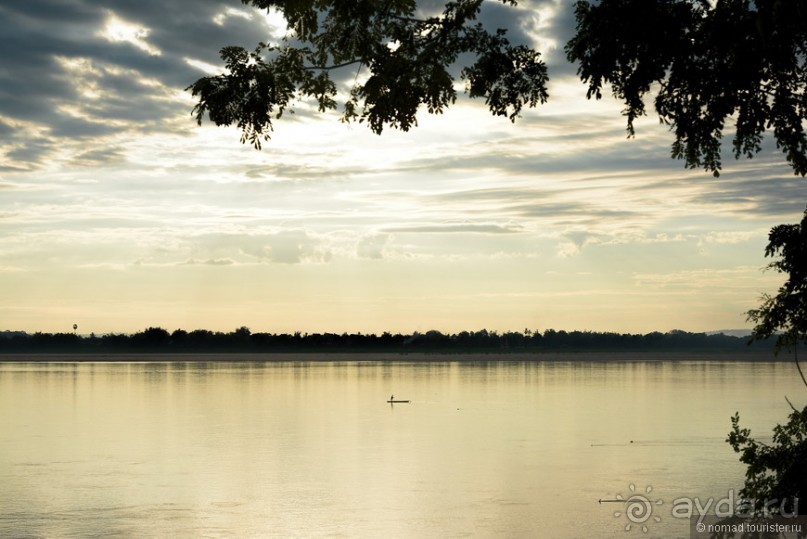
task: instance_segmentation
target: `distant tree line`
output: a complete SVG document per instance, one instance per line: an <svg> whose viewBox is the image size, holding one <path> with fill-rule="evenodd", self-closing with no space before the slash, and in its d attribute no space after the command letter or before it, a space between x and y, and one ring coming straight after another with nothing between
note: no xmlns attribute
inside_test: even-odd
<svg viewBox="0 0 807 539"><path fill-rule="evenodd" d="M677 330L664 333L628 334L604 332L555 330L514 332L470 331L448 334L433 330L422 333L405 334L385 332L379 335L362 333L254 333L244 326L229 332L217 332L201 329L190 331L179 329L172 332L160 327L151 327L133 334L80 335L73 333L55 333L8 331L0 332L0 353L113 353L117 352L140 353L196 353L225 352L229 353L338 352L433 352L456 353L467 352L640 351L677 351L733 353L773 350L773 343L757 342L750 346L747 338L721 334L694 333Z"/></svg>

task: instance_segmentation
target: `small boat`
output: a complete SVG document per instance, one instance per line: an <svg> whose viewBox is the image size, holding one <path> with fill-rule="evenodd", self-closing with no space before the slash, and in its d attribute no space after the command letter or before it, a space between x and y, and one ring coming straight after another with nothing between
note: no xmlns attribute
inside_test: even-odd
<svg viewBox="0 0 807 539"><path fill-rule="evenodd" d="M409 403L412 401L408 400L387 400L386 402L391 404L398 403Z"/></svg>

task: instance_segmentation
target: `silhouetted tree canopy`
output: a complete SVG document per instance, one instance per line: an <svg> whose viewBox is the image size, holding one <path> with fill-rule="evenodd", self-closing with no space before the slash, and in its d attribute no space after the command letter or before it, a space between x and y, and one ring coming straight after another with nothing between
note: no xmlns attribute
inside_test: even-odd
<svg viewBox="0 0 807 539"><path fill-rule="evenodd" d="M580 63L578 74L589 85L588 96L600 99L604 85L610 84L615 96L624 102L629 135L633 135L633 121L646 113L645 97L654 93L654 106L662 121L670 125L675 138L672 148L672 157L684 159L689 167L702 167L717 175L721 167L720 149L724 129L736 129L733 144L735 157L752 157L760 151L763 132L772 128L776 142L796 174L807 175L807 142L803 124L807 114L807 3L802 0L603 0L597 2L576 2L577 33L566 47L568 59Z"/></svg>
<svg viewBox="0 0 807 539"><path fill-rule="evenodd" d="M150 327L134 334L111 334L85 337L71 333L29 333L17 331L0 331L0 353L17 352L31 353L44 352L109 353L125 352L162 353L257 352L266 353L305 352L391 352L395 353L418 352L458 353L471 352L502 352L506 353L563 351L578 352L622 351L627 352L709 352L717 354L730 353L734 359L748 350L746 338L719 334L692 333L676 330L665 333L629 334L602 332L553 330L521 332L469 331L447 334L434 330L409 335L385 332L380 335L369 333L280 333L252 332L245 326L230 332L217 332L201 329L190 331L179 329L170 332L160 327ZM753 351L770 352L771 345L761 343Z"/></svg>
<svg viewBox="0 0 807 539"><path fill-rule="evenodd" d="M789 276L774 297L764 293L762 305L758 308L748 312L749 320L755 323L753 339L765 339L777 335L777 348L794 346L800 341L807 341L807 210L802 220L799 224L780 225L773 227L769 235L769 243L764 254L769 257L779 257L769 267Z"/></svg>
<svg viewBox="0 0 807 539"><path fill-rule="evenodd" d="M748 318L755 323L752 340L766 339L776 334L776 352L783 347L796 347L800 341L807 341L807 210L800 224L779 225L772 228L765 253L767 257L778 257L769 267L788 276L776 296L763 295L761 307L748 312ZM751 438L749 429L740 429L738 414L732 418L732 431L727 440L741 456L740 460L748 465L745 486L741 494L749 499L781 499L790 497L803 498L807 492L807 407L800 411L794 407L788 422L785 426L779 425L774 429L773 443L769 445L761 443ZM795 363L802 380L807 386L807 381L796 354Z"/></svg>
<svg viewBox="0 0 807 539"><path fill-rule="evenodd" d="M425 14L419 11L416 0L362 0L340 1L306 0L241 0L245 4L267 9L276 8L284 15L292 32L278 45L260 43L253 52L233 45L220 50L228 73L221 75L201 78L188 88L200 99L193 112L200 123L206 114L217 125L236 125L242 129L242 142L248 141L258 148L262 139L269 139L273 119L278 119L297 99L314 98L321 112L339 107L336 100L341 87L348 86L342 109L342 121L366 121L375 133L381 133L386 125L406 131L416 123L416 113L422 104L432 113L439 113L456 100L455 81L450 69L461 55L471 60L460 70L470 96L484 98L492 113L515 119L524 105L533 106L546 100L547 72L538 52L526 46L510 44L504 29L489 31L476 21L483 0L460 0L446 4L441 14ZM501 0L505 4L516 5L513 0ZM359 83L361 73L369 75Z"/></svg>
<svg viewBox="0 0 807 539"><path fill-rule="evenodd" d="M365 121L376 134L387 126L407 130L416 124L416 112L424 105L430 113L439 113L456 101L455 74L465 81L468 96L484 98L492 113L515 120L522 108L547 101L548 72L538 50L509 42L506 29L488 30L477 21L483 0L458 0L446 3L441 13L425 13L415 0L284 0L241 0L258 8L280 10L292 31L278 44L261 43L252 51L232 45L221 50L226 74L201 78L188 87L198 100L193 112L198 122L207 117L217 125L237 125L242 131L242 140L259 148L272 130L272 123L298 100L314 98L321 112L342 107L342 121ZM672 157L683 159L690 168L700 167L719 175L723 131L734 128L734 155L751 157L760 151L764 132L771 129L777 144L796 174L807 175L807 141L803 123L807 115L807 0L600 0L575 3L576 33L566 46L568 60L579 63L579 76L588 86L588 98L602 98L603 87L609 84L615 96L624 102L629 136L634 134L634 119L647 113L645 99L654 94L654 108L673 133ZM515 6L515 0L500 0L503 4Z"/></svg>
<svg viewBox="0 0 807 539"><path fill-rule="evenodd" d="M753 516L765 516L765 509L772 510L776 514L781 509L789 513L799 510L799 514L807 514L803 505L799 508L798 503L807 493L807 407L801 410L793 409L786 424L774 427L770 443L761 442L751 437L751 429L739 427L739 412L732 417L732 428L726 440L736 452L740 454L740 461L747 465L745 485L739 495L744 499L758 502L753 512ZM765 500L777 500L768 508L761 508L758 503Z"/></svg>

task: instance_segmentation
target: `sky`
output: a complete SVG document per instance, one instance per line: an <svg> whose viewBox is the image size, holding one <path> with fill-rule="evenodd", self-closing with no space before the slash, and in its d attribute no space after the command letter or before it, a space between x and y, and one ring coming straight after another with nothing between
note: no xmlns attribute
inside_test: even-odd
<svg viewBox="0 0 807 539"><path fill-rule="evenodd" d="M238 129L195 124L191 111L195 102L185 88L198 78L223 71L218 49L231 44L251 49L260 41L276 42L286 32L282 17L229 0L4 0L0 12L0 329L32 331L93 333L136 332L150 326L227 331L245 325L255 332L358 332L582 330L640 333L671 330L702 331L749 327L744 313L783 283L782 275L764 270L767 233L775 224L799 222L806 206L807 182L793 173L769 138L757 159L740 161L727 154L719 179L670 158L671 132L652 114L638 122L636 138L627 140L620 103L609 97L591 102L562 49L575 28L570 1L523 0L516 9L487 2L480 19L489 26L509 28L511 39L538 47L550 68L550 103L525 111L515 123L491 115L482 102L461 98L445 115L420 114L415 130L373 135L365 125L339 123L337 114L318 115L305 102L275 123L275 131L261 151L240 143Z"/></svg>

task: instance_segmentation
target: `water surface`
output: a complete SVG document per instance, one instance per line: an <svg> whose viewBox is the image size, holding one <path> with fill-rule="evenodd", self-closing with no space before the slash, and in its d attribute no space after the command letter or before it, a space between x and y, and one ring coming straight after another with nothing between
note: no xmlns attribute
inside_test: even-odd
<svg viewBox="0 0 807 539"><path fill-rule="evenodd" d="M688 537L687 523L670 517L670 501L683 496L718 497L742 486L744 469L725 440L733 412L740 410L743 425L764 437L789 411L784 395L802 406L805 395L791 363L709 362L417 362L360 362L0 363L0 537L414 537ZM646 534L621 515L613 504L598 504L598 499L631 495L630 486L665 505L656 506ZM385 404L391 393L413 402L399 405Z"/></svg>

